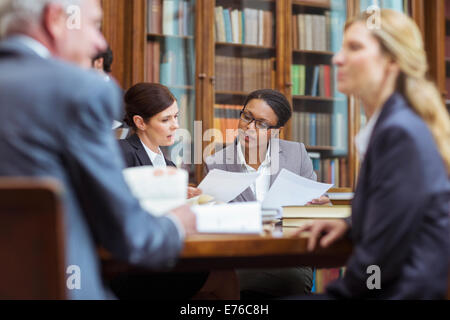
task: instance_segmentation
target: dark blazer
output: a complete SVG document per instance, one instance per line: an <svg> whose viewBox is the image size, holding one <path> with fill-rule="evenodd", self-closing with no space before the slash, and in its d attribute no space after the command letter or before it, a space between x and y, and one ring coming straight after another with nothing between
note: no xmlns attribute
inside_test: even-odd
<svg viewBox="0 0 450 320"><path fill-rule="evenodd" d="M119 140L119 145L122 152L126 167L135 167L149 165L153 165L146 151L139 138L135 133L126 139ZM165 158L165 163L166 161L167 166L171 166L175 167L175 164L171 161Z"/></svg>
<svg viewBox="0 0 450 320"><path fill-rule="evenodd" d="M55 178L64 186L63 202L64 210L66 266L75 265L81 269L81 289L67 290L68 298L87 299L98 299L107 298L101 275L97 247L101 245L119 259L148 267L163 268L173 265L182 247L182 243L175 224L167 217L157 217L150 215L142 209L137 199L133 197L122 175L124 164L115 138L111 129L112 120L119 115L121 94L114 82L105 82L95 71L86 71L53 58L43 59L16 38L9 38L0 43L0 176L23 176Z"/></svg>
<svg viewBox="0 0 450 320"><path fill-rule="evenodd" d="M354 250L347 264L347 270L344 278L329 286L327 292L335 297L343 298L414 299L429 299L444 298L446 293L450 248L449 216L450 212L450 186L448 173L430 131L422 119L414 113L402 95L395 93L386 103L375 126L365 158L362 165L353 203L351 238L354 244ZM381 273L381 290L368 290L366 282L372 273L368 274L367 268L372 265L380 266Z"/></svg>

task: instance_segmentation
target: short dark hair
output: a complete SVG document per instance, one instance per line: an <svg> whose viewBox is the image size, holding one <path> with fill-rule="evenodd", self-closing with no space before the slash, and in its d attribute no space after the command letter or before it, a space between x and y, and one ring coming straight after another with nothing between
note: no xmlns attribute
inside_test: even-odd
<svg viewBox="0 0 450 320"><path fill-rule="evenodd" d="M93 58L92 62L101 58L103 58L103 68L104 72L109 73L111 73L112 69L111 68L113 61L113 53L110 47L108 47L105 51L98 54Z"/></svg>
<svg viewBox="0 0 450 320"><path fill-rule="evenodd" d="M248 95L244 103L244 109L251 100L256 99L260 99L266 102L272 109L275 113L278 119L277 127L282 127L288 122L292 115L292 109L290 103L282 93L278 91L270 89L261 89L252 92Z"/></svg>
<svg viewBox="0 0 450 320"><path fill-rule="evenodd" d="M142 117L147 122L152 117L170 107L176 100L176 99L166 86L156 83L138 83L127 90L124 97L125 107L125 115L124 122L129 126L135 129L137 128L132 118L137 115Z"/></svg>

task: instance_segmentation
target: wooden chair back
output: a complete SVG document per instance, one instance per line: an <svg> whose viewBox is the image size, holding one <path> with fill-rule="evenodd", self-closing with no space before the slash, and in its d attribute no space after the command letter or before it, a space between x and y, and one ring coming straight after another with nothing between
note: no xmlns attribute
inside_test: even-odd
<svg viewBox="0 0 450 320"><path fill-rule="evenodd" d="M66 299L65 285L63 221L62 208L60 196L61 188L58 183L52 180L27 178L0 178L0 295L0 299Z"/></svg>

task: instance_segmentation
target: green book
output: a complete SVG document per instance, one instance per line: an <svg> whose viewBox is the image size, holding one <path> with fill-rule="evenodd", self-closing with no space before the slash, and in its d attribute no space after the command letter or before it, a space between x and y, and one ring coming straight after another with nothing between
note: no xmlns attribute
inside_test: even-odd
<svg viewBox="0 0 450 320"><path fill-rule="evenodd" d="M299 65L298 78L299 76L299 92L298 94L303 96L305 95L306 79L306 66L304 65Z"/></svg>
<svg viewBox="0 0 450 320"><path fill-rule="evenodd" d="M291 72L292 91L292 94L295 95L299 95L299 65L292 65Z"/></svg>

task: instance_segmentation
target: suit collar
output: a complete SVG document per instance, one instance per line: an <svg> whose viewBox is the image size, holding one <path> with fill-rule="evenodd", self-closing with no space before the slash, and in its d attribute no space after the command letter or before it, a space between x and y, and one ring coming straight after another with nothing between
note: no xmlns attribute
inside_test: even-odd
<svg viewBox="0 0 450 320"><path fill-rule="evenodd" d="M380 112L379 117L375 126L373 130L374 133L386 119L390 117L390 115L400 110L406 106L408 104L405 99L400 93L396 92L395 91L385 103L382 108ZM374 134L372 134L373 138Z"/></svg>
<svg viewBox="0 0 450 320"><path fill-rule="evenodd" d="M273 186L272 185L278 176L282 168L286 167L287 165L288 160L286 156L285 152L283 152L283 148L280 139L272 139L271 142L271 167L270 186Z"/></svg>
<svg viewBox="0 0 450 320"><path fill-rule="evenodd" d="M0 42L0 54L5 53L13 53L23 55L29 55L44 58L48 58L51 56L47 48L32 38L24 35L20 35L16 36L11 36Z"/></svg>
<svg viewBox="0 0 450 320"><path fill-rule="evenodd" d="M287 161L280 142L281 140L277 138L272 138L270 142L271 145L270 150L270 162L271 168L270 185L271 187L273 183L283 167L286 165ZM234 143L226 148L224 149L226 162L225 164L227 171L234 172L244 172L244 168L239 162L237 156L238 141L239 140L235 139ZM255 195L249 186L241 195L245 201L256 201Z"/></svg>
<svg viewBox="0 0 450 320"><path fill-rule="evenodd" d="M153 165L151 160L148 155L142 143L137 135L138 134L133 134L128 138L126 139L129 143L135 150L137 158L138 158L142 165ZM168 167L169 166L176 167L176 166L173 162L169 160L164 157L164 159Z"/></svg>
<svg viewBox="0 0 450 320"><path fill-rule="evenodd" d="M139 138L137 135L138 134L134 134L127 138L127 140L130 144L135 150L137 158L138 158L142 165L153 165Z"/></svg>

